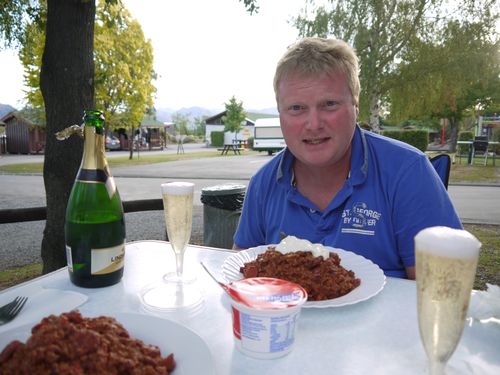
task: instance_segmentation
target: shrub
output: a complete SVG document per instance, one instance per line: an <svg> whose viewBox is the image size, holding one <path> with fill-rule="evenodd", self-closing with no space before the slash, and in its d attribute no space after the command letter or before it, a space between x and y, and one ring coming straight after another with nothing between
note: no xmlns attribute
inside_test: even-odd
<svg viewBox="0 0 500 375"><path fill-rule="evenodd" d="M471 131L463 131L458 133L458 141L472 141L474 138L474 133ZM468 155L469 145L465 144L460 144L458 145L457 146L457 154L460 155Z"/></svg>
<svg viewBox="0 0 500 375"><path fill-rule="evenodd" d="M210 133L211 141L211 145L215 147L223 147L224 145L224 132L222 131L213 131Z"/></svg>
<svg viewBox="0 0 500 375"><path fill-rule="evenodd" d="M429 135L427 130L386 130L381 133L385 136L407 143L415 147L423 152L425 152L427 149L429 141Z"/></svg>
<svg viewBox="0 0 500 375"><path fill-rule="evenodd" d="M253 149L254 143L254 137L249 137L247 140L248 147L249 149Z"/></svg>

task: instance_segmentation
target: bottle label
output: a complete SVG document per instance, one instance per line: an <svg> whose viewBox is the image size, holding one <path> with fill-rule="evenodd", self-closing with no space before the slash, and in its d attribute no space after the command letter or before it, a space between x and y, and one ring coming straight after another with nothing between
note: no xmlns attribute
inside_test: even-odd
<svg viewBox="0 0 500 375"><path fill-rule="evenodd" d="M125 242L117 246L107 248L93 249L91 251L91 275L101 275L111 273L123 268L124 264L125 250Z"/></svg>

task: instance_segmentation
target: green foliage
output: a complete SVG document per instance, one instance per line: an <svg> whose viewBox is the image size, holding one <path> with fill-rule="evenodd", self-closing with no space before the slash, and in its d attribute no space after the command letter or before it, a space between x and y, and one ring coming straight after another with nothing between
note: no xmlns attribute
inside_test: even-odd
<svg viewBox="0 0 500 375"><path fill-rule="evenodd" d="M191 134L191 133L188 128L189 123L189 119L188 115L186 115L179 113L175 113L172 117L172 121L175 125L175 128L177 132L182 135L187 135Z"/></svg>
<svg viewBox="0 0 500 375"><path fill-rule="evenodd" d="M498 142L500 142L500 129L497 125L497 127L493 129L493 133L492 140Z"/></svg>
<svg viewBox="0 0 500 375"><path fill-rule="evenodd" d="M150 40L146 41L140 24L136 21L124 7L120 1L115 4L105 4L101 1L97 9L95 29L95 96L96 106L103 109L107 120L107 124L113 127L127 125L138 126L149 108L153 105L153 96L156 90L151 82L157 77L153 69L153 48Z"/></svg>
<svg viewBox="0 0 500 375"><path fill-rule="evenodd" d="M360 60L360 75L362 88L359 119L363 123L380 109L391 114L390 121L398 123L409 118L447 117L454 128L471 107L482 110L499 102L500 90L498 27L499 8L496 0L449 2L441 0L378 1L360 0L341 0L322 2L323 6L316 6L316 0L309 0L301 14L293 20L301 36L327 36L343 39L355 47Z"/></svg>
<svg viewBox="0 0 500 375"><path fill-rule="evenodd" d="M489 32L489 23L482 21L461 24L458 20L448 23L444 29L430 41L414 41L412 48L405 57L405 61L399 65L397 72L393 79L395 83L390 93L391 97L391 117L394 121L410 117L418 117L436 115L454 120L461 120L469 109L483 109L499 101L500 71L500 61L498 37L496 41L487 37Z"/></svg>
<svg viewBox="0 0 500 375"><path fill-rule="evenodd" d="M424 130L384 130L382 133L383 135L409 144L424 152L427 150L429 137L428 131Z"/></svg>
<svg viewBox="0 0 500 375"><path fill-rule="evenodd" d="M470 131L461 131L463 132L459 132L458 136L458 140L461 141L470 141L474 139L474 133Z"/></svg>
<svg viewBox="0 0 500 375"><path fill-rule="evenodd" d="M253 149L254 143L254 137L249 137L247 140L248 144L248 148L251 149Z"/></svg>
<svg viewBox="0 0 500 375"><path fill-rule="evenodd" d="M25 38L25 28L30 24L36 24L42 28L43 21L42 16L45 6L45 2L36 0L0 0L0 39L2 39L5 47L13 46L17 47L23 45Z"/></svg>
<svg viewBox="0 0 500 375"><path fill-rule="evenodd" d="M332 36L346 41L356 49L360 62L360 78L362 86L362 92L360 98L360 120L366 121L370 114L378 116L378 101L385 96L389 87L389 80L395 67L394 61L398 59L406 46L415 36L425 28L424 12L427 10L431 12L439 1L427 0L386 1L348 0L329 1L327 5L315 7L315 1L310 1L314 9L309 12L306 7L302 14L293 20L301 36L319 36L323 37Z"/></svg>
<svg viewBox="0 0 500 375"><path fill-rule="evenodd" d="M472 141L474 137L474 133L470 131L463 131L458 133L458 141ZM463 144L459 144L456 151L458 155L467 155L469 149L469 145Z"/></svg>
<svg viewBox="0 0 500 375"><path fill-rule="evenodd" d="M235 133L235 140L237 134L242 128L242 124L245 120L246 116L246 112L244 111L242 101L238 102L234 96L230 99L229 103L225 103L226 115L222 117L225 126L224 129L226 131Z"/></svg>
<svg viewBox="0 0 500 375"><path fill-rule="evenodd" d="M245 7L250 14L257 13L258 13L259 9L259 7L257 4L257 0L238 0L241 2L243 1L245 6Z"/></svg>
<svg viewBox="0 0 500 375"><path fill-rule="evenodd" d="M195 133L196 135L204 138L205 137L206 129L206 125L205 118L201 117L195 117L194 120L195 129Z"/></svg>
<svg viewBox="0 0 500 375"><path fill-rule="evenodd" d="M28 105L34 111L41 113L42 120L45 121L44 108L44 102L40 88L40 69L42 62L42 58L45 42L45 35L44 31L40 29L39 24L31 23L26 26L22 47L19 51L19 58L24 67L24 83L27 89L25 92Z"/></svg>
<svg viewBox="0 0 500 375"><path fill-rule="evenodd" d="M97 9L95 26L94 51L95 73L94 77L95 97L96 107L104 111L106 119L106 125L111 127L138 126L144 115L153 104L152 99L156 90L152 83L156 76L153 67L153 50L151 41L146 41L140 25L123 6L121 2L111 1L105 3L101 1ZM26 97L29 109L36 113L41 113L43 120L44 104L40 89L40 69L45 39L45 32L40 29L38 24L31 23L26 25L22 48L19 53L20 59L24 67L24 80L27 88ZM43 12L41 18L47 17Z"/></svg>
<svg viewBox="0 0 500 375"><path fill-rule="evenodd" d="M212 131L210 134L212 147L213 146L216 147L222 147L224 144L224 132L222 131Z"/></svg>

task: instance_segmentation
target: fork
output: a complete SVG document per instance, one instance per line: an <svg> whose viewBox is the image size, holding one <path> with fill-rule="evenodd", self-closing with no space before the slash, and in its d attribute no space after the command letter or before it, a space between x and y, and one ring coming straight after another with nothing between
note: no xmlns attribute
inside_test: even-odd
<svg viewBox="0 0 500 375"><path fill-rule="evenodd" d="M1 307L0 308L0 325L6 324L12 320L17 316L24 306L28 299L27 297L20 297L18 296L11 302Z"/></svg>

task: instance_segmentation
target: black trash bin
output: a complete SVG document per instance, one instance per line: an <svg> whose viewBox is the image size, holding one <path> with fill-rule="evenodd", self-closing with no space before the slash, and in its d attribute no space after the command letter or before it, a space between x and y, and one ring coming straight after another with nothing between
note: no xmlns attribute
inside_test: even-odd
<svg viewBox="0 0 500 375"><path fill-rule="evenodd" d="M245 185L231 184L225 184L204 188L201 192L201 201L204 205L203 212L204 240L204 245L206 246L230 249L233 244L233 236L237 227L241 213L246 187Z"/></svg>

